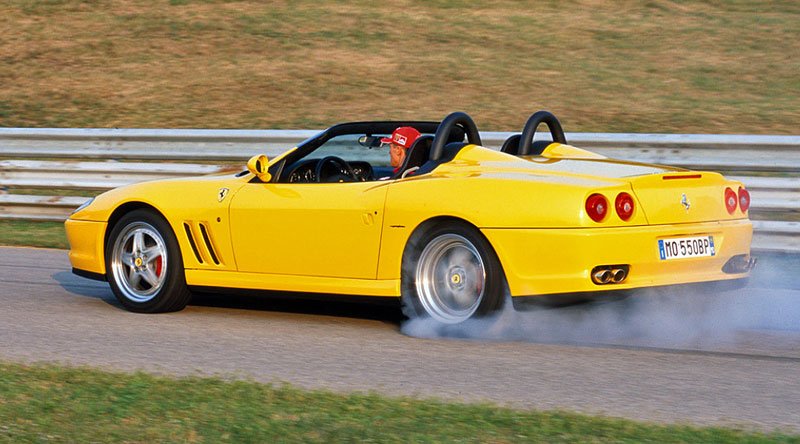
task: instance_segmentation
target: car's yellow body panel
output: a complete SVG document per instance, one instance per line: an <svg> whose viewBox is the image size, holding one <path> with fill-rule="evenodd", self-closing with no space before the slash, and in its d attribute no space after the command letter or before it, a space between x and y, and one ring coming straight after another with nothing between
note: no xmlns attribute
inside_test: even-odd
<svg viewBox="0 0 800 444"><path fill-rule="evenodd" d="M231 233L240 272L360 279L375 279L384 217L384 205L388 182L351 182L347 183L312 183L302 184L280 183L251 183L241 188L233 198L230 208L230 218L234 228Z"/></svg>
<svg viewBox="0 0 800 444"><path fill-rule="evenodd" d="M73 214L66 226L71 247L70 258L74 268L104 275L105 239L115 219L127 208L149 206L166 218L177 237L188 285L399 297L402 254L413 231L436 217L460 219L478 228L495 248L513 296L610 290L742 278L748 275L723 273L722 267L732 256L749 254L753 226L739 209L732 215L725 211L722 192L726 186L736 190L741 184L718 174L608 160L599 155L566 145L553 144L540 156L518 157L473 145L463 148L454 158L430 172L397 180L342 183L259 183L249 174L147 182L116 189L98 196L91 205ZM659 259L657 239L694 235L712 235L717 243L716 256L665 261ZM603 193L611 203L620 191L632 194L636 208L630 220L624 221L613 211L600 223L587 216L583 205L591 193ZM594 265L630 264L629 278L620 285L599 286L592 283L589 275ZM684 194L691 202L691 210L680 202Z"/></svg>
<svg viewBox="0 0 800 444"><path fill-rule="evenodd" d="M106 221L97 221L68 219L65 224L67 237L70 247L69 258L71 263L74 268L97 274L105 274L106 270L104 258L104 252L105 248L104 241L107 225Z"/></svg>
<svg viewBox="0 0 800 444"><path fill-rule="evenodd" d="M195 179L181 179L145 182L115 189L97 196L92 204L71 216L70 221L92 221L105 222L113 220L112 216L121 215L119 211L145 206L153 208L168 221L174 232L181 250L184 267L188 269L237 270L230 237L230 225L228 211L231 195L246 183L246 179L229 176L209 176ZM209 242L213 247L218 263L212 261L202 235L201 226L206 232ZM192 234L201 260L195 255L187 234L187 226ZM67 224L67 233L81 229ZM227 189L224 198L220 201L219 196L222 189ZM104 245L107 233L112 228L108 228L100 245ZM72 235L68 234L71 248L75 248L72 242ZM94 260L98 262L105 262L101 255ZM106 268L97 264L92 270ZM84 269L77 266L73 263L74 268Z"/></svg>
<svg viewBox="0 0 800 444"><path fill-rule="evenodd" d="M537 295L615 290L742 278L740 274L726 274L721 271L724 264L734 255L749 254L753 227L749 221L737 220L721 223L717 222L663 226L640 226L624 228L564 229L487 229L482 231L494 247L503 265L512 295ZM657 240L666 238L681 237L689 235L713 235L717 254L713 257L688 258L669 261L660 260ZM596 265L625 264L630 265L629 277L620 284L599 287L590 280L590 272Z"/></svg>
<svg viewBox="0 0 800 444"><path fill-rule="evenodd" d="M384 297L398 297L400 293L400 278L387 280L335 278L328 277L288 275L284 274L229 272L220 272L204 270L186 270L187 284L195 286L221 288L231 288L257 290L284 291Z"/></svg>

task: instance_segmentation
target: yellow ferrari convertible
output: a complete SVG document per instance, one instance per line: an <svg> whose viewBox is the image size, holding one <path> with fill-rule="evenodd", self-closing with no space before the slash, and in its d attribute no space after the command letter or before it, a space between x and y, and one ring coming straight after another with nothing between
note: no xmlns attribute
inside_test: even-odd
<svg viewBox="0 0 800 444"><path fill-rule="evenodd" d="M360 122L335 125L271 160L263 155L253 156L242 173L140 183L108 191L77 209L66 222L72 268L77 275L108 281L119 302L130 311L153 313L180 310L189 302L192 291L223 288L399 298L407 315L429 317L441 323L457 323L498 310L509 299L583 296L599 297L637 288L694 283L742 282L755 264L749 253L753 227L748 218L749 194L742 184L715 173L614 160L568 145L556 117L544 110L530 116L521 134L510 137L499 151L483 147L474 121L464 113L453 113L440 122ZM399 127L411 127L422 134L407 150L403 165L392 169L384 139ZM535 140L536 131L542 122L549 128L552 141Z"/></svg>

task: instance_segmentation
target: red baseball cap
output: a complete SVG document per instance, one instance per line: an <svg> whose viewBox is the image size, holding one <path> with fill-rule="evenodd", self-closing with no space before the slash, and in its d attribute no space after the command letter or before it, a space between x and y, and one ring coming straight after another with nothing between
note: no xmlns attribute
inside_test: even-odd
<svg viewBox="0 0 800 444"><path fill-rule="evenodd" d="M391 137L381 139L381 143L393 143L406 148L410 148L416 139L421 136L421 133L413 127L399 127L394 130Z"/></svg>

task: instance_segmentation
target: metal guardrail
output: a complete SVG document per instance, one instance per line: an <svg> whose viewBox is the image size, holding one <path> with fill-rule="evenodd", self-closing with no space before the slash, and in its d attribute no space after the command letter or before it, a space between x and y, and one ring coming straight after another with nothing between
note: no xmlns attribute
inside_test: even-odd
<svg viewBox="0 0 800 444"><path fill-rule="evenodd" d="M64 220L71 210L87 199L82 197L25 195L14 191L19 189L103 190L145 180L217 173L229 168L217 164L221 162L243 162L257 152L274 156L319 132L312 130L181 130L159 129L64 129L0 128L0 160L0 178L0 219ZM800 252L800 217L800 136L576 133L567 133L567 140L572 144L613 158L719 171L746 184L752 195L751 215L759 220L755 221L754 249ZM485 146L498 147L512 132L482 132L481 137Z"/></svg>
<svg viewBox="0 0 800 444"><path fill-rule="evenodd" d="M232 161L244 160L258 152L275 155L318 133L316 130L179 130L157 129L64 129L0 128L0 158L42 158L119 159L122 154L126 160L184 160ZM800 167L800 136L666 134L566 133L567 140L576 146L605 154L612 153L617 158L653 161L675 165L708 166L724 166L725 171L741 170L745 167L755 170L797 172ZM485 146L498 147L512 132L482 132L481 136ZM770 156L755 156L754 152ZM537 134L543 138L549 136Z"/></svg>

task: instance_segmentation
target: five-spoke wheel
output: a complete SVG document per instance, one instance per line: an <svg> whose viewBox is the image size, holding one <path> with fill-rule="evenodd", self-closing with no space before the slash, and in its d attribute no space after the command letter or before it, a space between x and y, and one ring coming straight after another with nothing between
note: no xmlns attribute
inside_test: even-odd
<svg viewBox="0 0 800 444"><path fill-rule="evenodd" d="M487 240L475 229L465 224L450 222L429 227L424 227L413 234L403 256L402 295L404 310L408 317L429 317L441 323L450 324L460 323L468 319L489 314L500 308L503 302L504 277L497 257Z"/></svg>
<svg viewBox="0 0 800 444"><path fill-rule="evenodd" d="M122 305L130 310L138 312L160 312L180 310L189 302L190 294L186 287L181 258L175 237L168 223L158 215L148 210L135 210L122 217L114 226L109 236L106 251L107 278L115 295Z"/></svg>
<svg viewBox="0 0 800 444"><path fill-rule="evenodd" d="M115 239L112 255L112 275L116 283L124 293L127 298L137 302L146 302L152 299L163 285L166 273L165 262L167 252L164 240L155 228L144 222L135 222L126 226L124 231Z"/></svg>

